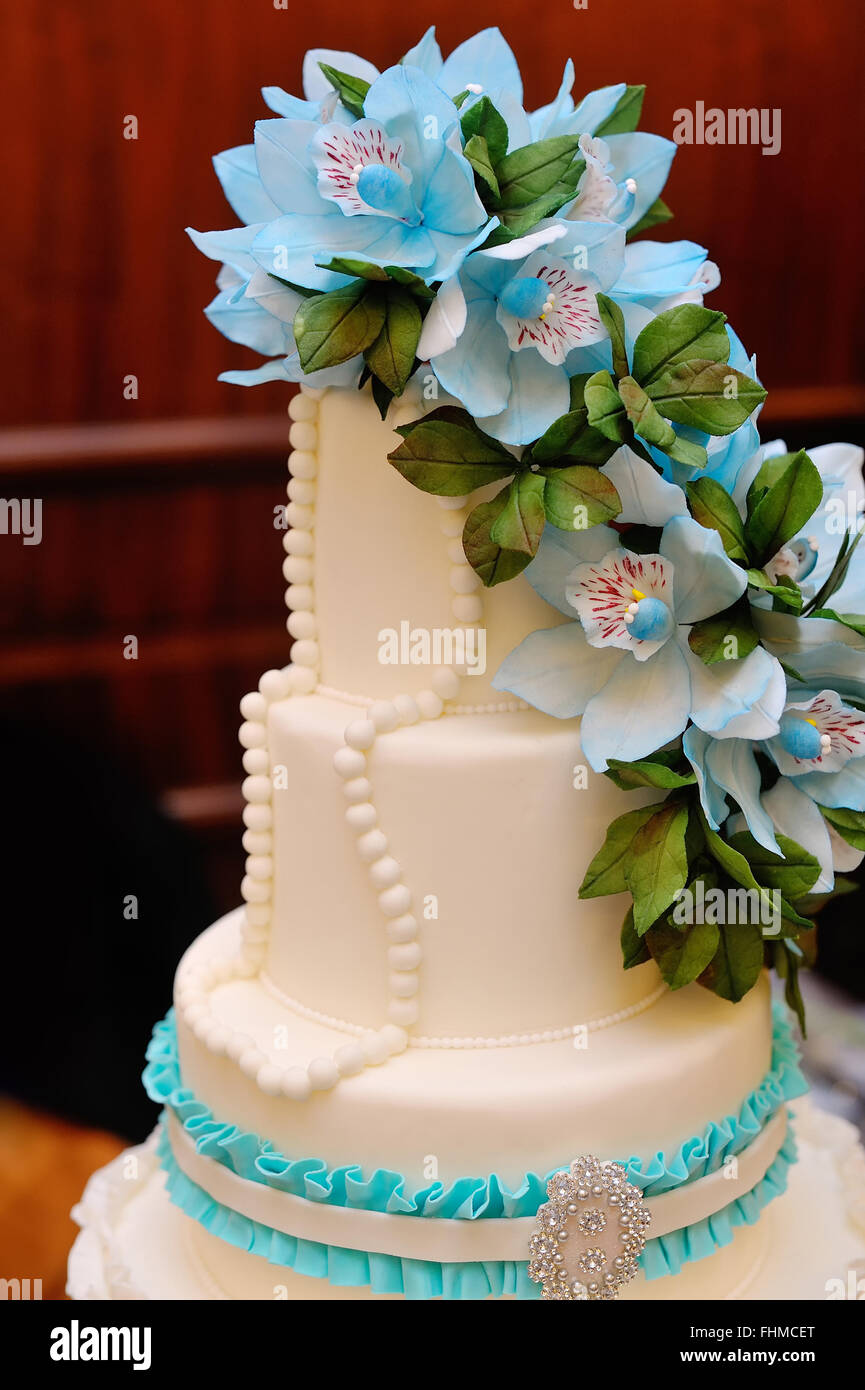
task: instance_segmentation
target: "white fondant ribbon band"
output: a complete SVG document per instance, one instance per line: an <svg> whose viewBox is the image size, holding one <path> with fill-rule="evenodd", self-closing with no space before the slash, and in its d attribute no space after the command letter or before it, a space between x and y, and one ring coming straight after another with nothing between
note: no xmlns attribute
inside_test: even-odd
<svg viewBox="0 0 865 1390"><path fill-rule="evenodd" d="M193 1141L170 1111L165 1119L174 1156L184 1174L217 1201L252 1220L294 1237L334 1246L441 1263L528 1260L529 1239L537 1228L536 1217L475 1219L432 1218L386 1213L320 1203L242 1178L218 1162L197 1152ZM765 1174L782 1146L787 1130L787 1112L782 1107L732 1164L646 1201L653 1218L646 1237L661 1236L703 1220L752 1190Z"/></svg>

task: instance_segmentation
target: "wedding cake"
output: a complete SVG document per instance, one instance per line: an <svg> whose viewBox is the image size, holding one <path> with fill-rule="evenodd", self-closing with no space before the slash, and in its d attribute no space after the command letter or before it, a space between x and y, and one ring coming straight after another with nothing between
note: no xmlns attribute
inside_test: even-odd
<svg viewBox="0 0 865 1390"><path fill-rule="evenodd" d="M517 61L495 29L442 56L432 30L391 69L332 50L306 54L303 99L269 87L254 143L217 155L215 167L240 226L191 237L221 268L209 319L266 360L225 380L300 383L288 401L290 453L284 544L291 660L241 700L247 866L240 907L203 933L178 966L172 1013L155 1027L144 1082L162 1112L155 1136L94 1176L75 1214L82 1227L69 1266L74 1298L540 1298L556 1300L843 1297L865 1251L863 1157L849 1126L808 1109L793 1036L804 1020L797 973L813 954L813 915L865 849L865 571L858 561L861 453L845 444L799 453L759 442L755 421L766 392L723 313L702 304L720 277L701 246L643 235L671 215L660 197L675 146L638 129L643 88L616 84L574 100L571 62L550 105L526 112ZM770 969L784 982L773 1008Z"/></svg>

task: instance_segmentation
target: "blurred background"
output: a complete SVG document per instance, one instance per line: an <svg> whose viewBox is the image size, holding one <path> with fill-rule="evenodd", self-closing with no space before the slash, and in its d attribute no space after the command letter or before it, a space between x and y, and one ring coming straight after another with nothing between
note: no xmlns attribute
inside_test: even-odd
<svg viewBox="0 0 865 1390"><path fill-rule="evenodd" d="M317 44L355 51L386 67L435 22L445 52L485 25L498 24L518 53L530 108L552 99L567 55L577 63L576 94L613 81L648 82L642 127L671 137L677 108L752 107L781 110L781 152L766 157L757 146L683 146L664 194L676 218L655 235L702 242L724 275L711 304L726 311L770 390L760 429L797 447L865 437L861 76L865 28L853 29L849 0L753 0L746 7L713 0L685 9L678 0L495 0L349 4L344 0L211 0L203 6L168 0L17 0L0 14L4 75L0 96L6 175L0 450L3 496L43 499L42 544L0 533L0 740L6 779L4 988L0 1086L0 1255L24 1245L56 1297L72 1229L65 1216L91 1168L153 1125L154 1112L137 1083L152 1022L168 1007L174 966L183 947L218 914L236 904L242 867L237 703L263 670L289 659L274 507L284 499L287 391L274 383L248 391L216 381L221 369L252 365L250 353L225 341L203 318L215 271L182 234L186 223L205 230L233 224L210 164L212 153L250 140L265 84L299 93L302 53ZM811 1070L833 1108L855 1116L865 1087L863 908L854 896L825 911L819 979L811 981ZM138 659L125 659L130 636L138 640Z"/></svg>

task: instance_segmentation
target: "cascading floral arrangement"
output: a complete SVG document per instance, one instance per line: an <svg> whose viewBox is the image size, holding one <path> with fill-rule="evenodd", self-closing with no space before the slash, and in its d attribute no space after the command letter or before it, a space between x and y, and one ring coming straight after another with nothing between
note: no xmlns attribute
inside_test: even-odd
<svg viewBox="0 0 865 1390"><path fill-rule="evenodd" d="M766 394L724 314L702 304L721 279L703 247L633 238L672 216L660 196L676 148L670 141L638 130L644 88L618 83L574 100L571 61L551 104L527 113L516 58L497 29L477 34L443 59L431 28L399 64L382 72L357 55L314 49L304 59L304 99L267 87L262 96L277 118L257 122L254 143L216 156L215 169L241 227L190 236L205 254L222 263L208 316L225 336L266 356L265 364L220 378L246 386L268 380L370 388L382 416L417 374L443 404L399 431L390 462L414 487L456 498L486 489L465 523L464 553L485 586L498 585L522 573L562 616L555 626L530 634L506 659L493 682L559 719L578 718L587 762L625 789L655 789L660 798L616 819L587 872L580 896L631 893L621 939L626 969L652 957L672 989L695 980L734 1002L752 987L767 962L785 979L787 1000L803 1018L797 971L812 952L814 911L853 885L838 874L857 865L865 848L865 573L857 550L863 494L860 451L844 444L790 454L779 442L761 447L754 421ZM704 905L744 888L761 913L679 912L684 889Z"/></svg>

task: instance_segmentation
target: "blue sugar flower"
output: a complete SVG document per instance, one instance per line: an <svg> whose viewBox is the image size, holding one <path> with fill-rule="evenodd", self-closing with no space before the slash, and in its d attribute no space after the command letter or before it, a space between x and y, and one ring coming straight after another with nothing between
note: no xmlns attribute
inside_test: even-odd
<svg viewBox="0 0 865 1390"><path fill-rule="evenodd" d="M508 444L528 444L570 408L570 376L611 366L609 338L597 307L597 292L603 289L619 300L619 284L632 266L622 303L629 351L637 334L654 317L648 306L692 285L696 269L705 262L706 251L687 241L654 248L630 259L623 228L612 221L549 221L524 237L487 251L476 251L464 263L458 275L443 286L429 312L418 347L418 357L429 362L441 385L473 414L488 433Z"/></svg>
<svg viewBox="0 0 865 1390"><path fill-rule="evenodd" d="M245 148L222 155L217 171L239 215L254 215L257 234L248 248L252 260L263 270L312 289L329 290L348 283L351 277L323 269L321 264L340 256L405 267L429 281L447 279L494 226L476 193L473 170L463 156L457 111L452 102L416 68L396 67L383 74L367 93L365 118L351 126L298 119L265 120L256 124L255 171ZM230 233L195 234L196 243L208 254Z"/></svg>
<svg viewBox="0 0 865 1390"><path fill-rule="evenodd" d="M729 796L741 812L743 823L762 846L784 857L776 837L779 833L801 844L819 860L822 872L812 891L828 891L833 885L834 869L851 869L859 863L863 855L846 844L822 815L820 806L865 811L865 718L860 711L846 704L835 689L807 689L789 690L780 716L778 732L758 745L772 758L781 775L772 787L764 791L754 743L737 738L720 741L693 727L686 732L682 745L696 775L701 802L709 824L717 831L730 815ZM865 692L865 651L858 653L859 676L855 687ZM819 656L820 679L826 679L826 648Z"/></svg>
<svg viewBox="0 0 865 1390"><path fill-rule="evenodd" d="M208 256L223 263L217 278L218 293L205 310L207 318L229 340L251 348L270 359L257 368L223 372L218 379L233 384L250 386L273 380L305 383L316 388L357 385L363 365L360 355L340 365L311 373L303 373L291 325L303 296L259 269L251 255L251 246L260 228L253 225L223 233L189 233L196 245Z"/></svg>
<svg viewBox="0 0 865 1390"><path fill-rule="evenodd" d="M291 120L262 121L256 127L256 161L264 189L283 214L262 229L253 244L252 255L263 270L312 289L327 290L346 284L350 277L321 268L331 258L341 256L408 268L429 282L447 279L497 223L488 217L475 189L474 172L463 155L457 111L452 102L418 69L404 66L390 69L371 86L365 101L365 117L350 127Z"/></svg>
<svg viewBox="0 0 865 1390"><path fill-rule="evenodd" d="M630 761L643 757L681 734L690 721L722 738L758 738L776 734L785 692L784 673L778 661L759 647L743 659L706 666L688 647L689 625L728 607L745 591L746 573L726 557L718 534L683 516L674 516L663 529L658 554L640 556L621 547L618 534L603 526L580 532L564 532L547 525L536 557L524 572L538 592L565 615L580 620L530 634L503 662L492 683L498 689L507 690L559 719L581 715L580 738L587 760L596 770L603 771L610 757Z"/></svg>

